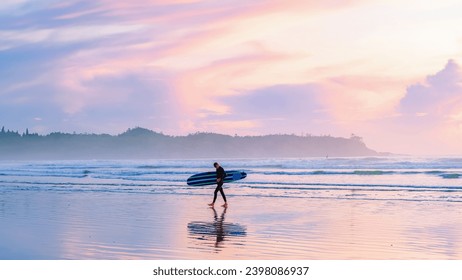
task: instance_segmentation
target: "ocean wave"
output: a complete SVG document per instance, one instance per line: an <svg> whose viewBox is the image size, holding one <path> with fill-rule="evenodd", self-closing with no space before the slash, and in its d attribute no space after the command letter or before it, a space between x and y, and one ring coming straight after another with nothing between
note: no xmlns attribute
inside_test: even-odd
<svg viewBox="0 0 462 280"><path fill-rule="evenodd" d="M2 172L1 175L6 176L29 177L60 177L79 178L83 178L89 176L97 177L101 176L117 178L123 177L128 178L144 176L149 175L180 175L189 176L193 174L191 171L147 171L125 170L121 171L107 170L93 170L83 169L70 172L62 171L58 172L50 170L11 170Z"/></svg>
<svg viewBox="0 0 462 280"><path fill-rule="evenodd" d="M395 174L398 173L394 171L390 171L374 170L356 170L352 172L354 173L352 174L359 175L382 175L391 174Z"/></svg>
<svg viewBox="0 0 462 280"><path fill-rule="evenodd" d="M439 175L448 173L448 170L421 170L423 171L413 170L409 171L409 170L404 171L402 170L325 170L289 171L275 171L253 170L244 170L248 173L267 175L283 175L294 176L292 175L301 176L324 175L328 176L331 175L350 175L369 176L392 175L415 175L422 174L435 175Z"/></svg>
<svg viewBox="0 0 462 280"><path fill-rule="evenodd" d="M406 195L401 192L398 193L384 190L382 194L376 196L377 192L372 193L361 190L354 190L363 193L352 193L342 189L314 189L304 192L287 192L275 191L269 192L269 191L254 193L227 193L228 197L234 199L241 197L270 198L299 199L356 200L386 201L389 202L397 201L420 202L438 202L453 203L462 202L462 195L422 195L420 194ZM192 188L188 189L179 189L174 187L161 189L135 188L80 188L80 189L48 187L24 186L19 186L14 189L2 190L2 192L9 191L49 191L63 193L104 193L113 194L128 193L150 195L167 195L190 196L210 196L210 190L204 191L192 191Z"/></svg>
<svg viewBox="0 0 462 280"><path fill-rule="evenodd" d="M314 190L312 189L321 190L351 190L356 188L358 189L375 191L378 190L390 190L390 191L409 189L436 191L446 190L453 191L462 191L462 186L435 186L413 185L396 185L374 184L346 184L324 183L309 183L297 184L275 183L271 184L267 182L256 182L252 184L252 182L247 182L243 185L238 186L242 188L259 189L264 189L271 190L269 189L292 190Z"/></svg>
<svg viewBox="0 0 462 280"><path fill-rule="evenodd" d="M462 174L454 173L442 173L444 174L440 174L440 178L441 177L445 179L457 179L462 177Z"/></svg>
<svg viewBox="0 0 462 280"><path fill-rule="evenodd" d="M142 165L134 167L136 169L149 169L147 170L154 169L154 170L161 169L184 169L185 167L185 165L169 165L161 164L159 165Z"/></svg>
<svg viewBox="0 0 462 280"><path fill-rule="evenodd" d="M300 183L294 182L290 183L286 182L249 181L248 181L238 182L225 184L225 187L232 189L246 188L251 189L263 189L270 190L274 189L285 190L311 190L315 189L328 190L341 190L339 189L350 190L356 188L375 190L384 189L392 190L399 189L411 189L439 191L439 190L462 191L462 186L455 186L443 185L435 186L431 185L391 184L371 184L349 183ZM179 179L167 179L151 178L135 180L122 180L115 182L108 181L102 176L101 180L90 182L59 182L12 180L0 180L0 186L12 185L23 186L33 185L40 186L67 186L76 188L81 187L91 187L96 189L100 187L110 187L114 188L123 187L141 187L162 188L166 186L182 189L196 189L201 188L196 186L191 187L186 184L185 180ZM211 188L206 186L205 189Z"/></svg>

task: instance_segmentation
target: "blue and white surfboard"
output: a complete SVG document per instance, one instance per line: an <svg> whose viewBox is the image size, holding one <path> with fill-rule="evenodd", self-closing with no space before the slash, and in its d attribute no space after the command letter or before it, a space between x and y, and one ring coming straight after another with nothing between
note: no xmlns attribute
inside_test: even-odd
<svg viewBox="0 0 462 280"><path fill-rule="evenodd" d="M212 185L217 183L216 178L216 172L211 171L213 172L205 172L193 175L187 179L187 184L191 186L195 186ZM226 172L226 176L224 180L225 184L226 183L246 178L247 174L245 172L241 171L237 171L233 170L234 171L224 171Z"/></svg>

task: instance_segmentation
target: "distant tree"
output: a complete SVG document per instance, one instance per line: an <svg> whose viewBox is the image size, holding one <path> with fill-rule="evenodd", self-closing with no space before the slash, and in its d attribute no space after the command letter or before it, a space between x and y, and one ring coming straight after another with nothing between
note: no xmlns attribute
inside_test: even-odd
<svg viewBox="0 0 462 280"><path fill-rule="evenodd" d="M352 133L350 137L351 140L354 140L359 142L363 142L363 141L362 137L358 136L353 133Z"/></svg>

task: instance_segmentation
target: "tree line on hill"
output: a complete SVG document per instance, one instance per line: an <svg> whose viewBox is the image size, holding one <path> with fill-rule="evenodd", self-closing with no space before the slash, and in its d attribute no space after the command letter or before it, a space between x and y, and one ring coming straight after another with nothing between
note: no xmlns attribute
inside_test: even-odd
<svg viewBox="0 0 462 280"><path fill-rule="evenodd" d="M258 136L233 136L214 133L199 132L185 136L171 136L138 127L126 131L118 135L100 134L82 134L55 132L45 135L27 132L21 133L3 129L0 132L0 159L21 159L25 160L46 159L50 160L61 159L116 159L195 158L248 158L271 157L314 157L337 156L373 156L381 154L368 148L360 137L353 135L349 138L326 136L302 136L282 134Z"/></svg>

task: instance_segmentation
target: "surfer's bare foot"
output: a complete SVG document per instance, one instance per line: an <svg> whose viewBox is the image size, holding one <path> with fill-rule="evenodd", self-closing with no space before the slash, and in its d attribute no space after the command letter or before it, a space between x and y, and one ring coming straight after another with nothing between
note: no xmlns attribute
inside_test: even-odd
<svg viewBox="0 0 462 280"><path fill-rule="evenodd" d="M222 207L227 208L228 206L228 204L226 203L222 205Z"/></svg>
<svg viewBox="0 0 462 280"><path fill-rule="evenodd" d="M214 203L211 203L207 205L211 206L209 207L214 207Z"/></svg>

